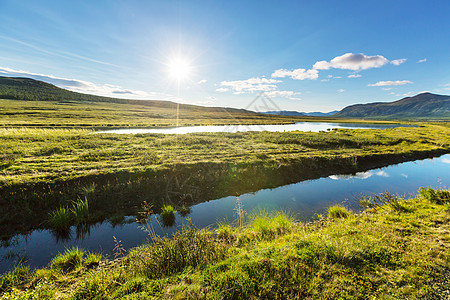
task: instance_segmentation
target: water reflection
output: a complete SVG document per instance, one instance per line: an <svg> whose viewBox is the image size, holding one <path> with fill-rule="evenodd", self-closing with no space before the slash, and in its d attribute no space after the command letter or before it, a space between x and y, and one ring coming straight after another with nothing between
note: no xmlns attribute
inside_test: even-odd
<svg viewBox="0 0 450 300"><path fill-rule="evenodd" d="M121 129L99 131L95 133L107 133L130 134L159 133L157 134L184 134L191 133L214 132L230 132L234 133L236 132L259 131L282 132L295 131L308 131L317 132L330 130L334 128L351 129L381 129L401 127L411 127L416 125L386 124L370 124L348 123L311 122L297 122L293 124L271 125L231 125L191 126L181 127L159 128L143 128Z"/></svg>
<svg viewBox="0 0 450 300"><path fill-rule="evenodd" d="M381 170L374 172L375 171L358 172L354 174L349 174L333 175L329 176L330 179L337 180L343 180L356 179L354 178L361 179L367 179L373 176L373 175L377 176L386 177L390 177L390 175L384 170ZM403 174L402 175L407 178L407 175Z"/></svg>
<svg viewBox="0 0 450 300"><path fill-rule="evenodd" d="M381 193L387 190L392 194L408 195L417 192L418 188L424 186L436 187L450 186L450 174L448 170L450 155L445 155L439 158L429 159L404 163L387 167L349 175L334 175L324 178L317 179L241 195L239 199L244 211L249 215L254 211L263 209L267 211L280 210L285 210L293 213L297 220L305 221L310 220L317 214L323 214L329 205L343 204L348 208L356 211L360 209L358 205L358 195L371 195ZM195 226L202 228L215 225L218 221L227 219L231 221L236 220L235 210L237 197L230 196L180 209L173 216L172 221L164 224L160 216L152 213L150 205L147 215L143 215L140 223L135 223L136 217L114 216L108 221L90 226L85 225L76 227L71 226L69 236L62 236L48 230L37 230L25 235L19 235L1 243L0 252L0 273L13 267L19 258L26 257L31 266L46 266L54 256L73 246L77 246L93 252L101 252L106 255L111 254L114 247L113 236L122 241L123 247L127 249L144 243L156 235L170 235L181 229L190 219ZM152 229L152 235L147 231Z"/></svg>

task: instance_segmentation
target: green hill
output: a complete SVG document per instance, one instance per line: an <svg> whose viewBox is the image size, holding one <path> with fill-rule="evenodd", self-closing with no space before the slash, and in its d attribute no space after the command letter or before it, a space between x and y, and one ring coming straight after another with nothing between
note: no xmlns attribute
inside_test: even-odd
<svg viewBox="0 0 450 300"><path fill-rule="evenodd" d="M65 102L69 101L82 102L101 102L123 104L135 104L147 106L166 108L172 108L176 107L177 103L171 101L155 100L136 100L115 98L79 93L60 88L48 83L28 78L4 77L0 76L0 99L7 99L33 101L50 101ZM216 107L205 107L193 105L180 104L180 109L184 109L213 112L216 111L242 112L255 114L255 112L239 109Z"/></svg>
<svg viewBox="0 0 450 300"><path fill-rule="evenodd" d="M450 96L433 94L431 93L423 93L412 97L407 97L397 101L391 102L380 102L365 104L357 104L346 107L335 115L335 117L358 118L398 119L419 119L450 120Z"/></svg>
<svg viewBox="0 0 450 300"><path fill-rule="evenodd" d="M113 98L79 93L63 89L48 83L28 78L0 77L0 126L51 126L78 127L82 126L97 127L111 126L116 127L130 126L135 127L161 126L212 125L245 124L276 124L293 123L293 117L267 115L243 109L220 107L208 107L176 103L171 101L155 100L136 100Z"/></svg>

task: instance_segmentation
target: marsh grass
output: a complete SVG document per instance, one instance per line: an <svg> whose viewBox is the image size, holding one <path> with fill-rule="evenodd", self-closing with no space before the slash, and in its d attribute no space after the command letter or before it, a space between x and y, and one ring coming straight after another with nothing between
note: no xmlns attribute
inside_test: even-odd
<svg viewBox="0 0 450 300"><path fill-rule="evenodd" d="M174 225L175 221L175 215L176 211L172 205L163 205L161 209L160 215L162 224L167 227L170 227Z"/></svg>
<svg viewBox="0 0 450 300"><path fill-rule="evenodd" d="M262 239L271 238L277 235L283 234L289 232L293 228L295 223L293 218L289 213L285 212L270 212L266 210L262 209L250 214L250 218L249 225L253 232Z"/></svg>
<svg viewBox="0 0 450 300"><path fill-rule="evenodd" d="M57 256L52 260L50 267L51 269L56 270L63 272L68 272L72 270L76 269L82 266L83 258L85 251L77 247L72 247L74 248L67 249L64 253Z"/></svg>
<svg viewBox="0 0 450 300"><path fill-rule="evenodd" d="M65 207L59 207L59 208L51 212L50 212L49 216L48 223L50 227L58 232L63 232L68 231L72 223L72 217L71 213L69 209Z"/></svg>
<svg viewBox="0 0 450 300"><path fill-rule="evenodd" d="M84 223L87 223L89 219L89 205L87 197L84 197L84 201L80 198L78 198L78 200L73 202L72 207L70 210L72 214L77 225L80 225Z"/></svg>
<svg viewBox="0 0 450 300"><path fill-rule="evenodd" d="M335 219L343 218L347 218L352 214L346 208L340 205L336 205L329 207L327 210L327 214L328 218Z"/></svg>
<svg viewBox="0 0 450 300"><path fill-rule="evenodd" d="M429 187L427 188L423 187L419 189L419 193L421 197L433 203L438 204L450 204L450 191L448 190L435 190Z"/></svg>
<svg viewBox="0 0 450 300"><path fill-rule="evenodd" d="M250 299L413 299L439 299L446 285L446 273L450 268L450 253L444 250L450 246L447 238L450 233L448 222L448 204L439 204L420 196L409 200L397 199L410 213L399 213L387 203L369 209L364 213L345 218L331 218L307 224L293 223L288 216L264 211L249 216L249 222L243 227L224 222L215 230L206 229L200 230L189 224L170 238L166 236L156 236L153 242L133 249L119 261L113 261L97 266L98 258L94 258L96 269L87 268L89 258L75 250L68 250L57 259L60 267L33 271L17 269L1 277L3 297L48 299L59 298L90 299Z"/></svg>
<svg viewBox="0 0 450 300"><path fill-rule="evenodd" d="M0 210L5 211L0 230L12 235L21 231L42 228L49 214L60 206L71 207L74 199L87 197L89 201L90 219L100 221L115 214L133 215L144 199L155 205L155 211L159 211L163 199L167 199L166 187L170 178L177 178L179 183L178 195L190 195L190 197L174 197L170 203L175 208L225 196L255 191L262 188L270 188L340 172L353 172L403 161L433 156L450 151L450 126L425 123L421 127L378 130L336 130L328 132L291 132L195 133L179 136L155 134L126 135L110 134L93 134L89 129L0 128L0 157L6 161L0 173ZM149 156L156 156L158 160L145 160Z"/></svg>
<svg viewBox="0 0 450 300"><path fill-rule="evenodd" d="M362 196L358 203L365 208L374 208L384 206L389 208L399 213L409 212L409 208L404 205L404 199L399 198L399 197L392 194L387 191L383 192L383 193L371 196Z"/></svg>
<svg viewBox="0 0 450 300"><path fill-rule="evenodd" d="M19 264L11 271L6 274L1 276L0 279L0 293L2 293L8 291L12 286L16 286L21 284L24 280L29 278L30 276L31 271L30 267Z"/></svg>

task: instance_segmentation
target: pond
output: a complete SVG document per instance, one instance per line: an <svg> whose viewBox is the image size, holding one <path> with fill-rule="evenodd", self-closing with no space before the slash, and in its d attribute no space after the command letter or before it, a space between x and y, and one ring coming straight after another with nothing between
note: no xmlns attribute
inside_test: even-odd
<svg viewBox="0 0 450 300"><path fill-rule="evenodd" d="M161 134L179 134L211 132L228 132L233 133L237 132L256 131L285 132L290 131L308 131L317 132L330 130L334 128L357 129L383 129L401 127L410 127L416 125L394 124L373 124L351 123L340 123L318 122L297 122L293 124L269 125L227 125L195 126L160 128L141 128L119 129L100 131L95 132L98 133L107 133L130 134L158 133Z"/></svg>
<svg viewBox="0 0 450 300"><path fill-rule="evenodd" d="M339 203L355 211L359 211L358 198L362 195L372 195L387 191L393 194L407 196L416 194L419 187L428 186L435 188L449 187L450 182L450 153L437 158L413 161L353 174L338 174L318 179L305 181L272 189L264 189L254 193L243 194L238 198L248 217L252 212L262 209L273 211L285 210L291 212L296 219L302 221L313 220L317 214L325 213L327 207ZM71 246L78 246L93 252L101 252L106 255L111 255L115 245L113 236L120 240L125 250L148 241L148 235L136 221L134 217L127 217L121 224L113 224L106 222L89 227L81 234L77 235L75 227L71 228L72 233L70 239L58 239L50 230L36 230L27 235L20 235L13 238L9 245L3 245L0 249L0 274L12 268L20 260L27 260L29 265L33 267L41 267L47 265L54 256ZM237 201L237 197L226 197L219 199L201 203L191 207L190 213L183 217L177 213L174 226L170 227L158 226L158 215L153 215L150 219L157 234L162 235L169 235L178 230L190 219L194 225L201 228L215 225L219 221L227 219L231 221L236 220L235 210Z"/></svg>

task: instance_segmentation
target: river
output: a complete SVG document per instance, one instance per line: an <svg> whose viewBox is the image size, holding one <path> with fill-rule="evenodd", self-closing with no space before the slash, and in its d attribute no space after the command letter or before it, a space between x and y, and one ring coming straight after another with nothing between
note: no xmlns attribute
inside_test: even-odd
<svg viewBox="0 0 450 300"><path fill-rule="evenodd" d="M264 189L256 192L240 195L239 200L248 217L255 210L265 209L269 211L278 210L290 211L298 221L309 221L314 219L317 214L325 213L327 207L336 204L341 204L356 212L360 210L358 200L361 195L371 195L387 191L391 193L406 197L416 194L419 187L428 186L435 188L449 187L450 181L450 153L437 158L413 161L353 174L338 174L318 179L305 181L272 189ZM12 268L18 261L23 260L33 267L45 267L55 255L64 251L67 247L78 246L88 251L101 252L107 256L111 254L115 245L113 236L120 240L124 248L128 249L146 242L148 238L147 234L136 221L134 217L127 217L123 222L116 224L105 222L90 226L83 234L77 236L75 227L71 228L71 239L58 239L51 230L36 230L27 235L19 235L15 237L7 244L3 244L0 248L0 274ZM182 217L177 213L174 226L170 227L159 226L157 220L160 216L154 215L150 219L154 225L155 232L160 235L169 235L178 230L190 219L195 226L202 228L216 225L218 221L226 219L230 221L236 220L235 211L237 197L225 197L209 201L192 206L189 215Z"/></svg>

